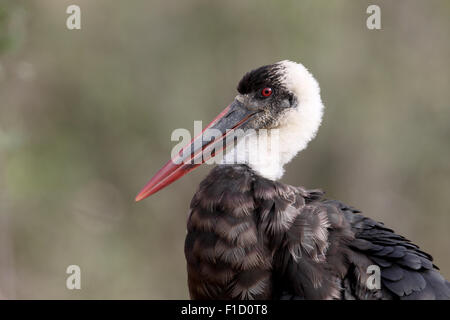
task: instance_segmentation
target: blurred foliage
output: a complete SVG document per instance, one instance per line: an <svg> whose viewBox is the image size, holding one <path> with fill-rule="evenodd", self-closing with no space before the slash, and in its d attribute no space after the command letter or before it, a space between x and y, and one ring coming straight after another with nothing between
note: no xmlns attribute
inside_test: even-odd
<svg viewBox="0 0 450 320"><path fill-rule="evenodd" d="M315 142L286 168L285 183L324 188L329 198L336 198L363 210L366 215L382 222L412 240L434 256L444 275L450 279L449 233L450 219L450 107L450 44L448 40L450 1L418 1L324 1L161 1L76 1L81 8L82 30L68 31L65 25L67 7L73 1L0 1L0 182L0 298L188 298L183 248L188 204L197 186L210 168L205 166L144 202L135 205L132 198L170 155L172 130L183 127L192 130L194 120L210 121L234 96L237 82L247 70L286 58L301 62L315 74L321 85L326 111L324 122ZM376 3L382 7L382 30L370 31L365 26L367 5ZM71 264L80 265L82 273L82 290L70 291L65 288L66 268Z"/></svg>
<svg viewBox="0 0 450 320"><path fill-rule="evenodd" d="M7 53L16 49L20 46L24 39L25 28L24 23L25 20L23 2L22 0L3 0L0 3L0 55Z"/></svg>
<svg viewBox="0 0 450 320"><path fill-rule="evenodd" d="M0 5L0 54L7 50L10 45L11 41L10 34L9 36L8 29L8 23L9 19L7 9L5 5Z"/></svg>

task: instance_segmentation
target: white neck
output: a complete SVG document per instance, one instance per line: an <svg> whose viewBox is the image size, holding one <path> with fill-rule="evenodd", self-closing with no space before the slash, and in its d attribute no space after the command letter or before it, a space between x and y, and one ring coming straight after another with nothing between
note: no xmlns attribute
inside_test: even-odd
<svg viewBox="0 0 450 320"><path fill-rule="evenodd" d="M284 165L288 163L297 153L306 148L308 143L314 138L321 123L324 108L320 96L320 89L318 83L303 65L288 61L279 62L286 68L284 82L286 86L297 98L298 105L286 112L276 127L271 129L267 135L261 134L251 134L247 136L239 142L236 148L227 153L224 157L223 163L240 163L249 165L256 172L266 178L273 180L277 180L281 178L284 172ZM267 143L261 144L261 140L257 140L262 137L267 136ZM254 155L255 148L257 148L257 156Z"/></svg>

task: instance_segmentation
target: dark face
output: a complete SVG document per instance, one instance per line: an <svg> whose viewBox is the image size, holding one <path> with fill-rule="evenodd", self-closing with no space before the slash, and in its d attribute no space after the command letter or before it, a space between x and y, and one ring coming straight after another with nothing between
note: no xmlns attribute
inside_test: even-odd
<svg viewBox="0 0 450 320"><path fill-rule="evenodd" d="M297 102L293 93L284 86L283 79L285 72L284 67L279 64L273 64L258 68L247 73L240 81L237 88L239 94L236 98L242 104L241 107L253 110L261 111L249 121L246 128L262 129L261 128L269 129L277 126L279 121L288 109L297 107Z"/></svg>

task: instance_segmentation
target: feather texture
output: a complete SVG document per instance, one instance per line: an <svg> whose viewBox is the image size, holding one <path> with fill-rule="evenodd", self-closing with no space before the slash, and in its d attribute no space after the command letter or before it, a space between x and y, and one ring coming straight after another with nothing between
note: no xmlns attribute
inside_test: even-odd
<svg viewBox="0 0 450 320"><path fill-rule="evenodd" d="M449 283L442 277L432 262L432 257L417 246L380 223L361 215L359 211L338 201L322 199L323 192L287 185L261 177L245 165L221 165L213 169L201 184L191 203L185 249L187 262L189 290L192 298L197 299L450 299ZM381 271L380 278L381 288L369 289L367 282L370 275L367 271L370 265L377 265Z"/></svg>

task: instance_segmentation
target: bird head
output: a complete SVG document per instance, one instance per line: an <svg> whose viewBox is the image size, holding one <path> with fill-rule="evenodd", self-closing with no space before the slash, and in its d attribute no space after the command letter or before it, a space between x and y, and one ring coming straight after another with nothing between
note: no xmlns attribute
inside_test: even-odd
<svg viewBox="0 0 450 320"><path fill-rule="evenodd" d="M158 191L193 170L206 161L216 156L219 151L224 151L225 155L223 159L223 163L244 163L250 166L257 173L269 179L275 180L280 178L284 171L283 166L293 158L297 153L305 148L310 140L315 136L321 122L323 111L319 85L310 72L301 64L286 60L277 63L260 67L245 74L239 83L237 89L238 93L233 102L224 109L203 131L201 135L195 138L161 168L135 198L139 201ZM262 147L254 148L261 145L261 137L260 132L264 132L267 143ZM257 156L251 154L251 150L256 150ZM212 131L216 134L206 134Z"/></svg>

